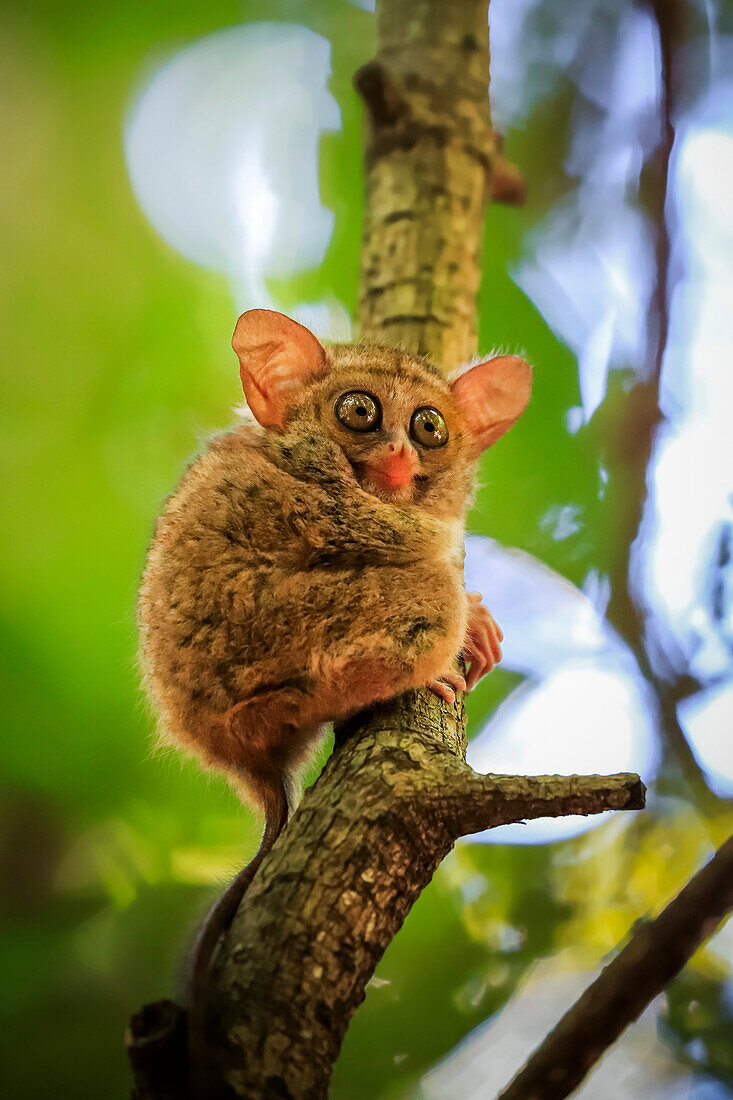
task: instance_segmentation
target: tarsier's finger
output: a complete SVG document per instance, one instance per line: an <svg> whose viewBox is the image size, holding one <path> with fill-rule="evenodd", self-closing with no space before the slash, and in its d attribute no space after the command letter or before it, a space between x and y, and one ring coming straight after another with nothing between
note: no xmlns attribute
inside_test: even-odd
<svg viewBox="0 0 733 1100"><path fill-rule="evenodd" d="M498 637L501 633L499 628L495 621L488 611L482 606L475 614L473 621L478 628L489 633L490 635Z"/></svg>
<svg viewBox="0 0 733 1100"><path fill-rule="evenodd" d="M481 621L491 617L490 613L484 604L479 602L469 602L468 613L469 622Z"/></svg>
<svg viewBox="0 0 733 1100"><path fill-rule="evenodd" d="M476 684L489 669L489 662L487 653L484 648L475 643L475 639L471 637L464 648L464 656L470 663L470 668L467 677L467 682L468 690L471 691Z"/></svg>
<svg viewBox="0 0 733 1100"><path fill-rule="evenodd" d="M500 644L503 639L503 633L488 609L482 602L481 593L467 592L469 608L469 627L464 648L464 655L470 666L467 678L469 692L486 673L490 671L500 662L502 655Z"/></svg>
<svg viewBox="0 0 733 1100"><path fill-rule="evenodd" d="M477 622L469 632L473 644L477 646L485 652L487 656L490 656L489 639L489 630L487 625L482 622Z"/></svg>
<svg viewBox="0 0 733 1100"><path fill-rule="evenodd" d="M498 664L502 658L502 651L500 645L500 634L497 629L493 629L488 633L488 638L494 664Z"/></svg>
<svg viewBox="0 0 733 1100"><path fill-rule="evenodd" d="M493 631L495 634L499 642L502 642L504 638L503 632L499 625L490 613L487 613L492 626Z"/></svg>
<svg viewBox="0 0 733 1100"><path fill-rule="evenodd" d="M465 691L466 687L466 681L462 673L458 671L449 670L441 675L440 679L450 685L455 690Z"/></svg>
<svg viewBox="0 0 733 1100"><path fill-rule="evenodd" d="M431 679L425 686L439 698L446 703L451 704L455 701L455 692L445 683L438 679Z"/></svg>
<svg viewBox="0 0 733 1100"><path fill-rule="evenodd" d="M468 593L469 601L472 605L470 609L470 615L475 616L479 616L490 622L497 630L502 640L503 638L503 633L500 628L489 609L481 601L480 595L476 593Z"/></svg>
<svg viewBox="0 0 733 1100"><path fill-rule="evenodd" d="M441 675L441 677L430 680L426 685L431 691L446 702L452 704L455 700L455 691L466 691L467 687L467 681L460 672L448 671Z"/></svg>
<svg viewBox="0 0 733 1100"><path fill-rule="evenodd" d="M470 693L476 685L487 671L485 661L472 659L469 671L467 675L467 689Z"/></svg>
<svg viewBox="0 0 733 1100"><path fill-rule="evenodd" d="M482 604L481 607L477 607L470 614L469 620L472 627L476 627L481 630L488 630L493 634L500 629L496 625L489 611Z"/></svg>
<svg viewBox="0 0 733 1100"><path fill-rule="evenodd" d="M502 652L497 638L491 632L487 636L487 644L489 648L492 669L502 660Z"/></svg>
<svg viewBox="0 0 733 1100"><path fill-rule="evenodd" d="M477 629L482 633L489 651L493 664L497 664L501 659L502 654L500 647L500 643L503 638L503 633L491 615L483 606L480 610L485 612L480 621L477 621Z"/></svg>
<svg viewBox="0 0 733 1100"><path fill-rule="evenodd" d="M481 645L481 650L483 654L483 674L484 676L493 669L495 663L493 651L488 641L482 638Z"/></svg>
<svg viewBox="0 0 733 1100"><path fill-rule="evenodd" d="M501 658L501 651L495 639L491 630L487 627L483 627L476 631L475 640L477 645L481 650L485 659L485 672L491 671Z"/></svg>

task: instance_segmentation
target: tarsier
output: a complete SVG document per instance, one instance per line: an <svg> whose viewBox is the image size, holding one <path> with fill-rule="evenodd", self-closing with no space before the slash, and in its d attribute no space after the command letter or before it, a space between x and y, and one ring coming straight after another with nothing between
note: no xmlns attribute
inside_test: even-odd
<svg viewBox="0 0 733 1100"><path fill-rule="evenodd" d="M518 356L499 356L461 370L450 383L433 367L396 349L358 344L323 347L306 328L276 312L252 309L240 316L233 338L247 403L254 418L215 438L186 473L159 520L143 579L139 609L146 680L168 736L226 774L244 799L265 811L266 827L258 853L220 899L201 931L193 965L192 998L200 997L212 953L259 864L285 824L295 776L319 738L323 724L412 688L426 687L450 703L458 690L470 689L500 658L501 633L478 595L464 592L462 563L465 513L470 502L476 458L512 426L528 404L531 370ZM469 668L464 680L455 660L460 652Z"/></svg>

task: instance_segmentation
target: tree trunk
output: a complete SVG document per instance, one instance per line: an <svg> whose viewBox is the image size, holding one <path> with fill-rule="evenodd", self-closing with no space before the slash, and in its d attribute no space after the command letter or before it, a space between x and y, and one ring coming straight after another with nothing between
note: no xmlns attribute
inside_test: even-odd
<svg viewBox="0 0 733 1100"><path fill-rule="evenodd" d="M209 1015L218 1042L217 1063L232 1093L238 1097L307 1100L324 1097L344 1033L380 957L458 835L533 817L642 807L645 790L638 777L479 777L465 763L465 708L461 697L450 707L423 691L411 692L338 728L335 752L256 875L213 966ZM368 109L367 183L359 321L362 338L425 355L446 372L476 353L476 306L485 205L491 190L496 147L489 114L488 0L384 0L379 9L378 56L358 73L355 81ZM518 174L502 159L502 198L519 198ZM153 1025L137 1018L128 1040L133 1053ZM138 1072L138 1097L158 1097Z"/></svg>
<svg viewBox="0 0 733 1100"><path fill-rule="evenodd" d="M413 354L425 354L445 373L476 354L476 300L480 279L480 248L493 152L488 93L489 75L488 0L454 0L444 4L431 0L390 0L379 8L379 49L376 59L357 73L356 84L368 108L369 132L366 160L366 201L359 314L361 336L371 342L400 345Z"/></svg>

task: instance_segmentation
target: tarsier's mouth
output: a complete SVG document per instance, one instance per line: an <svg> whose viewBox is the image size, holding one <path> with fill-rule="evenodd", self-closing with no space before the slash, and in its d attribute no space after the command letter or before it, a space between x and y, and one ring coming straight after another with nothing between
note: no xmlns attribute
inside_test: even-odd
<svg viewBox="0 0 733 1100"><path fill-rule="evenodd" d="M395 476L389 472L377 466L365 465L361 468L362 478L369 483L382 491L402 495L410 491L413 486L415 479L412 474Z"/></svg>
<svg viewBox="0 0 733 1100"><path fill-rule="evenodd" d="M415 480L419 467L412 455L405 452L387 456L375 462L365 462L361 464L365 475L373 482L382 487L393 490L403 489L411 485Z"/></svg>

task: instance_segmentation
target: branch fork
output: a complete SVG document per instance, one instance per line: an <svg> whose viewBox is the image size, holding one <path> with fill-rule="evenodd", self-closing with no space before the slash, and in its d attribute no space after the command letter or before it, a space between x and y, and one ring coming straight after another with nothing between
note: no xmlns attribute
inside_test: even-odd
<svg viewBox="0 0 733 1100"><path fill-rule="evenodd" d="M361 1001L379 959L427 882L458 836L503 824L545 816L598 813L610 809L641 809L645 790L637 775L579 777L479 775L464 763L463 700L447 708L427 692L413 692L397 700L398 721L394 720L394 705L376 707L337 730L337 748L261 867L214 963L209 1011L216 1059L234 1096L310 1099L326 1097L329 1077L350 1018ZM171 1044L180 1051L180 1018L166 1007L166 1014L149 1005L127 1037L138 1084L137 1100L160 1100L144 1083L161 1079L145 1053L165 1065L171 1064L159 1034L169 1020Z"/></svg>

